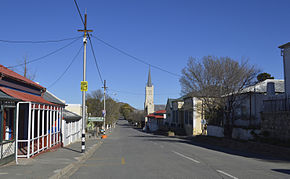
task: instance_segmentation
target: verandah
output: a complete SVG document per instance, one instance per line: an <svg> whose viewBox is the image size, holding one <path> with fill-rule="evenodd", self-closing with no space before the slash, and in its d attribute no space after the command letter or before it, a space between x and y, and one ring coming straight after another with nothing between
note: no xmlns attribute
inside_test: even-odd
<svg viewBox="0 0 290 179"><path fill-rule="evenodd" d="M17 157L28 158L40 152L48 149L52 147L61 143L61 126L62 112L63 108L59 106L40 104L29 102L19 102L17 105L16 133L17 139L16 152L17 150Z"/></svg>

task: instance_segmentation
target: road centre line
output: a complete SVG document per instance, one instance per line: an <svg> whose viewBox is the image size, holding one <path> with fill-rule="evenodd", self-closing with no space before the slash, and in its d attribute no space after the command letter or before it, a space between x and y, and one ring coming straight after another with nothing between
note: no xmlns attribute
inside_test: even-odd
<svg viewBox="0 0 290 179"><path fill-rule="evenodd" d="M182 157L192 161L196 163L200 163L200 162L196 160L186 156L182 154L175 151L171 151L174 153Z"/></svg>
<svg viewBox="0 0 290 179"><path fill-rule="evenodd" d="M234 179L238 179L238 178L229 174L225 172L220 170L216 170L216 171L225 175Z"/></svg>
<svg viewBox="0 0 290 179"><path fill-rule="evenodd" d="M121 164L124 165L125 163L124 157L122 157L121 160Z"/></svg>

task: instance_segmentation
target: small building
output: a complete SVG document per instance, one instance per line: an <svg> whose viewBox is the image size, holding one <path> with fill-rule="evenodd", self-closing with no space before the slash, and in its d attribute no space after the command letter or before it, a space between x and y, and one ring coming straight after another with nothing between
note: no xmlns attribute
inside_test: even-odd
<svg viewBox="0 0 290 179"><path fill-rule="evenodd" d="M47 91L44 87L28 79L5 67L0 64L0 91L5 94L18 100L16 108L16 121L14 124L15 133L16 149L17 153L16 154L17 157L23 157L28 158L41 152L49 149L53 147L59 147L61 143L61 137L60 133L61 129L61 122L63 106L61 105L50 102L44 99L44 93Z"/></svg>
<svg viewBox="0 0 290 179"><path fill-rule="evenodd" d="M264 105L263 101L269 99L269 94L271 90L272 94L273 92L272 97L279 96L284 93L284 80L271 79L267 79L252 86L242 89L240 93L236 98L237 107L235 110L235 117L234 126L239 127L245 127L260 128L261 124L261 112L262 112L268 107Z"/></svg>
<svg viewBox="0 0 290 179"><path fill-rule="evenodd" d="M159 111L155 111L155 112L150 114L146 116L148 120L147 125L150 131L153 132L158 130L159 128L160 130L160 126L163 126L163 121L166 117L166 112L165 110L161 110Z"/></svg>

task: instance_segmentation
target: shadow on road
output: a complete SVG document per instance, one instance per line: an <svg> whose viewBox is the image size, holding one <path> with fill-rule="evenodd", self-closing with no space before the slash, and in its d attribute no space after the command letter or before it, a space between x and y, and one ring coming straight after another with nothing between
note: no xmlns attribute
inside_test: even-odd
<svg viewBox="0 0 290 179"><path fill-rule="evenodd" d="M208 137L204 136L200 137L188 137L184 136L180 137L169 137L161 135L138 135L134 136L129 136L131 137L138 138L142 138L147 141L158 142L180 143L184 143L190 145L192 145L204 148L211 150L217 151L233 155L242 156L242 157L251 158L273 162L282 162L280 163L290 162L290 156L284 155L282 151L278 153L274 153L270 151L270 152L266 149L263 151L257 151L253 150L250 146L251 149L246 149L251 145L246 142L231 141L227 143L219 139L215 139ZM283 171L286 172L290 172L288 171Z"/></svg>
<svg viewBox="0 0 290 179"><path fill-rule="evenodd" d="M69 150L74 152L81 153L81 151L77 150L67 147L62 147L62 149Z"/></svg>
<svg viewBox="0 0 290 179"><path fill-rule="evenodd" d="M290 170L286 169L272 169L272 171L278 172L290 175Z"/></svg>

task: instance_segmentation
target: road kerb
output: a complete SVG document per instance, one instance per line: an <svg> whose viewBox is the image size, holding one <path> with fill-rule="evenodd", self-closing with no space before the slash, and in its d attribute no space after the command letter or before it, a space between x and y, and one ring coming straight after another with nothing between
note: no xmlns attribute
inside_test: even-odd
<svg viewBox="0 0 290 179"><path fill-rule="evenodd" d="M77 161L72 163L68 165L62 169L57 173L50 177L50 179L56 179L65 178L69 178L64 175L68 174L71 171L78 167L80 163L81 163L89 158L97 149L103 142L101 141L95 144L86 152L81 156L77 158L79 159Z"/></svg>

